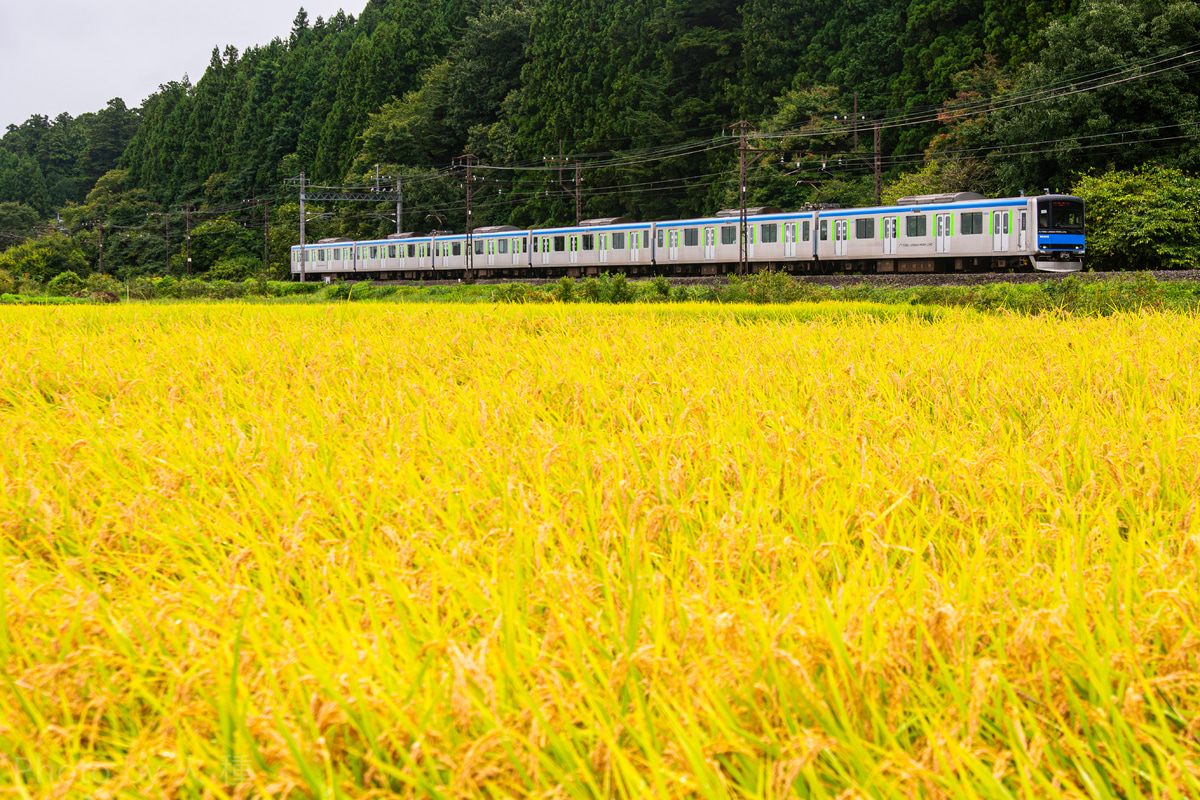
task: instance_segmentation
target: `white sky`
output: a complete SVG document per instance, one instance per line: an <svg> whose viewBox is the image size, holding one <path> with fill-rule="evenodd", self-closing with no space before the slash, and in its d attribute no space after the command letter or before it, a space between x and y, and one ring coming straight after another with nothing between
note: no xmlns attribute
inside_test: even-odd
<svg viewBox="0 0 1200 800"><path fill-rule="evenodd" d="M37 113L53 118L64 111L74 116L104 108L109 100L120 96L131 109L139 105L161 85L187 76L196 84L208 65L213 47L233 44L240 52L251 46L268 43L277 36L286 41L297 11L305 7L311 25L319 15L327 19L343 6L348 14L359 16L367 0L210 0L184 3L177 0L109 0L99 3L80 0L0 0L0 136L10 123L19 125Z"/></svg>

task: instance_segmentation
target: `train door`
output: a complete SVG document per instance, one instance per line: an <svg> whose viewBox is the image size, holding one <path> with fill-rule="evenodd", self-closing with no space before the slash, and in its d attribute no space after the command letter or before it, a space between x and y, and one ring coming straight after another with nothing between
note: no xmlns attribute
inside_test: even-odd
<svg viewBox="0 0 1200 800"><path fill-rule="evenodd" d="M835 256L846 256L848 248L848 220L836 220L834 227Z"/></svg>
<svg viewBox="0 0 1200 800"><path fill-rule="evenodd" d="M679 247L680 231L677 229L668 230L668 254L670 260L678 260L679 256Z"/></svg>
<svg viewBox="0 0 1200 800"><path fill-rule="evenodd" d="M704 258L710 260L716 258L716 249L715 242L716 240L715 227L706 227L704 230Z"/></svg>
<svg viewBox="0 0 1200 800"><path fill-rule="evenodd" d="M544 264L549 264L551 259L551 238L548 236L540 237L541 263Z"/></svg>
<svg viewBox="0 0 1200 800"><path fill-rule="evenodd" d="M784 256L790 258L796 257L797 231L797 222L784 223L783 235L784 243Z"/></svg>
<svg viewBox="0 0 1200 800"><path fill-rule="evenodd" d="M753 224L748 224L746 229L747 231L747 258L753 258L754 256L755 247L757 236L758 226Z"/></svg>
<svg viewBox="0 0 1200 800"><path fill-rule="evenodd" d="M629 239L629 258L630 262L635 263L639 261L640 257L640 251L642 244L643 231L633 231L628 234Z"/></svg>
<svg viewBox="0 0 1200 800"><path fill-rule="evenodd" d="M1018 248L1022 252L1026 250L1028 246L1027 239L1028 217L1028 211L1024 209L1019 212Z"/></svg>
<svg viewBox="0 0 1200 800"><path fill-rule="evenodd" d="M513 266L517 266L521 264L520 260L522 239L513 237L509 242L511 257L511 263Z"/></svg>
<svg viewBox="0 0 1200 800"><path fill-rule="evenodd" d="M568 239L569 263L573 264L577 264L579 259L580 239L580 235L570 235Z"/></svg>
<svg viewBox="0 0 1200 800"><path fill-rule="evenodd" d="M937 214L935 218L935 253L948 253L950 250L950 222L951 214Z"/></svg>
<svg viewBox="0 0 1200 800"><path fill-rule="evenodd" d="M882 223L883 251L885 255L896 255L898 248L898 217L883 217Z"/></svg>
<svg viewBox="0 0 1200 800"><path fill-rule="evenodd" d="M993 250L996 252L1004 252L1009 249L1008 245L1009 239L1011 215L1006 211L994 211L992 220L993 234Z"/></svg>
<svg viewBox="0 0 1200 800"><path fill-rule="evenodd" d="M597 236L597 250L600 263L607 263L610 237L610 233L599 233Z"/></svg>

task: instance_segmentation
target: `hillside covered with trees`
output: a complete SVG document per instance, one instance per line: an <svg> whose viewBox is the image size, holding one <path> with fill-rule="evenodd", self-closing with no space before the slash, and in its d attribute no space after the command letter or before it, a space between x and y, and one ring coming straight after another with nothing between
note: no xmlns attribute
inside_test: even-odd
<svg viewBox="0 0 1200 800"><path fill-rule="evenodd" d="M325 185L370 184L377 173L403 180L406 230L463 229L465 218L463 179L450 162L467 151L477 156L476 224L533 225L574 220L577 189L585 217L622 215L649 220L710 212L734 205L738 155L734 123L751 123L751 201L791 208L807 202L872 203L877 130L885 199L915 192L969 189L990 194L1140 185L1164 186L1164 196L1196 191L1197 145L1200 5L1189 0L876 0L687 0L371 0L360 14L313 20L301 9L286 36L243 52L217 48L199 81L171 81L135 110L118 99L96 114L32 118L0 138L0 248L0 267L42 281L67 268L127 275L214 270L227 277L285 269L287 247L298 240L297 175ZM379 234L392 229L390 205L335 207L308 227L312 236Z"/></svg>

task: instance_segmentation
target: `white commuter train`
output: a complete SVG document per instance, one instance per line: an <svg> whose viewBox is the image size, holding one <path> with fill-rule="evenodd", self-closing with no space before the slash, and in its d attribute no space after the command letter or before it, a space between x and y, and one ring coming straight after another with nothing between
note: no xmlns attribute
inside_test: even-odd
<svg viewBox="0 0 1200 800"><path fill-rule="evenodd" d="M789 212L771 207L750 208L746 228L745 255L752 270L768 268L800 274L839 272L886 273L958 272L1020 269L1066 272L1080 271L1085 253L1084 204L1081 198L1065 195L987 199L975 192L903 198L896 205L861 208L818 208ZM295 279L343 279L392 280L584 276L617 271L630 275L713 275L735 271L742 258L740 214L736 210L705 218L641 223L625 218L594 219L577 226L526 230L508 226L485 227L466 233L397 234L378 240L327 239L292 251L291 271Z"/></svg>

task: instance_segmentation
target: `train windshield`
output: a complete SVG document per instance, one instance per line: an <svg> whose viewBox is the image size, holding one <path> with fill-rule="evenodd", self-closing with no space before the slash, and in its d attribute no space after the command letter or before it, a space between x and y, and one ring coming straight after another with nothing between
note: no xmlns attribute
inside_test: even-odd
<svg viewBox="0 0 1200 800"><path fill-rule="evenodd" d="M1081 200L1073 198L1039 198L1038 205L1038 229L1044 231L1055 230L1074 233L1084 233L1084 205Z"/></svg>

